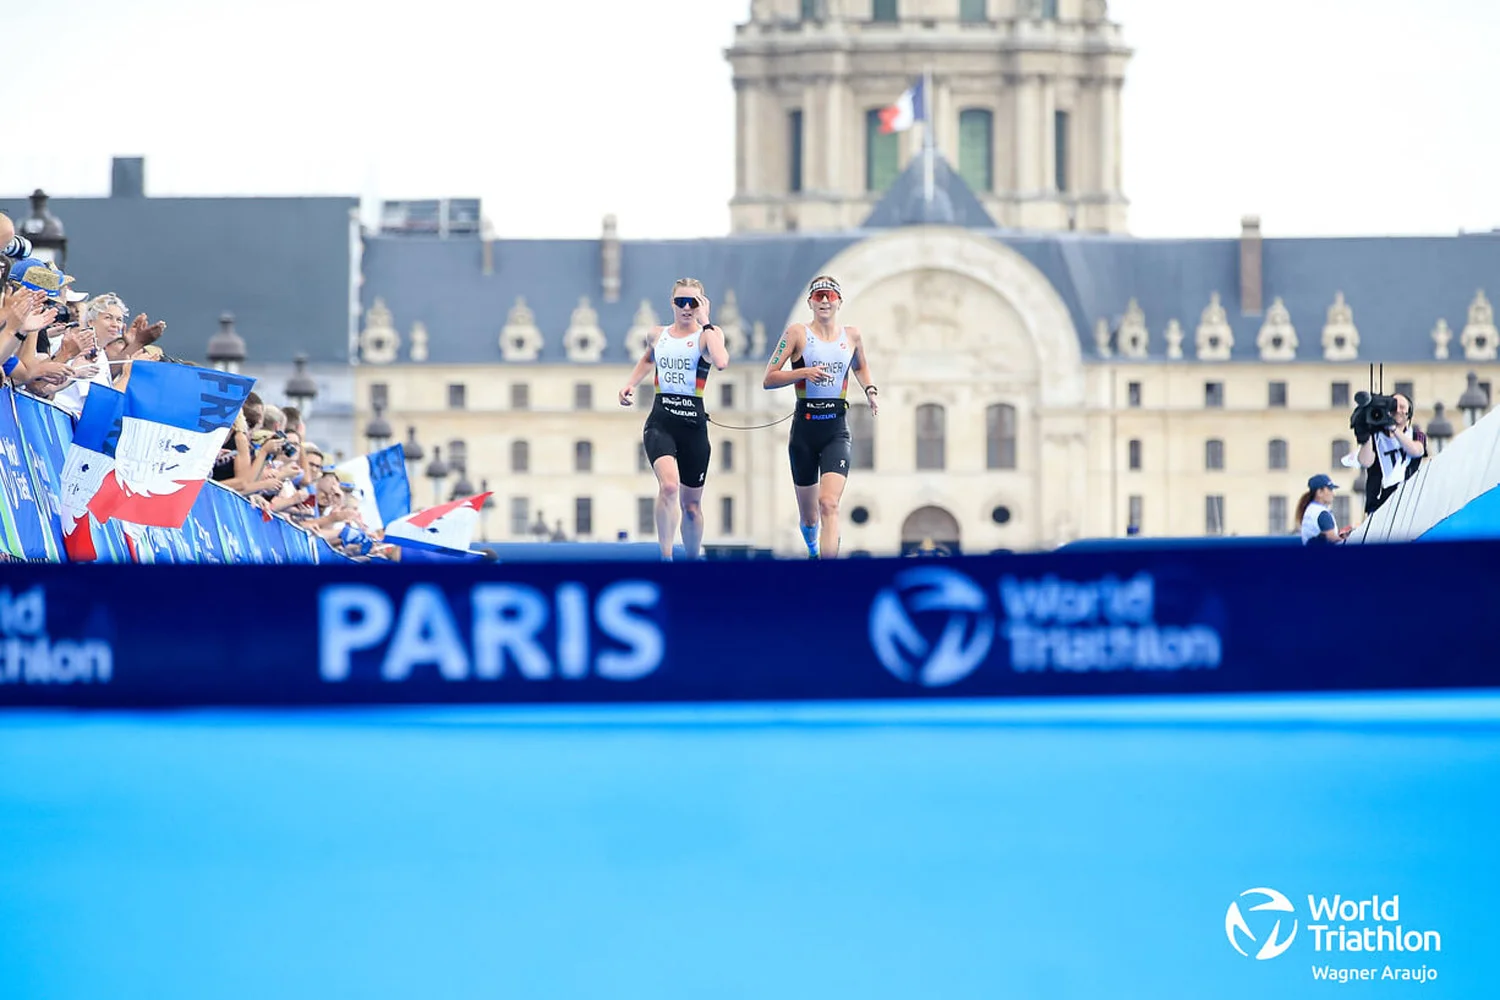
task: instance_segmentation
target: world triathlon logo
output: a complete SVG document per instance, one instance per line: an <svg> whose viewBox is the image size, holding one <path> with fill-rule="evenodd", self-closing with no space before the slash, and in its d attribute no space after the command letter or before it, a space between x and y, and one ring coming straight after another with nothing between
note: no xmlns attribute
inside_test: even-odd
<svg viewBox="0 0 1500 1000"><path fill-rule="evenodd" d="M1277 914L1295 914L1294 906L1284 894L1274 889L1261 887L1247 890L1240 894L1240 898L1251 897L1261 898L1263 901L1242 911L1239 900L1231 902L1225 915L1225 933L1230 943L1241 955L1249 957L1250 953L1241 944L1242 937L1250 946L1260 945L1254 956L1258 960L1268 960L1280 956L1291 946L1298 929L1298 922L1295 916L1291 916L1291 927L1285 937L1281 937L1284 918ZM1266 910L1267 916L1253 918L1264 940L1256 935L1246 918L1244 913L1258 914Z"/></svg>
<svg viewBox="0 0 1500 1000"><path fill-rule="evenodd" d="M996 629L985 592L968 577L943 568L918 568L897 573L891 586L880 591L872 604L869 619L870 642L880 662L895 678L929 687L949 686L968 676L988 655Z"/></svg>

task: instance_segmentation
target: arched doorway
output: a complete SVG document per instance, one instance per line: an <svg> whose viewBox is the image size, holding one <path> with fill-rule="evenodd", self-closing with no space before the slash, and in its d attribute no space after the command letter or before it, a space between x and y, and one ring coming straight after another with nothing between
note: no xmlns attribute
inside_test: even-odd
<svg viewBox="0 0 1500 1000"><path fill-rule="evenodd" d="M957 519L946 509L931 504L916 509L907 516L902 525L901 544L902 555L951 555L960 552L960 529Z"/></svg>

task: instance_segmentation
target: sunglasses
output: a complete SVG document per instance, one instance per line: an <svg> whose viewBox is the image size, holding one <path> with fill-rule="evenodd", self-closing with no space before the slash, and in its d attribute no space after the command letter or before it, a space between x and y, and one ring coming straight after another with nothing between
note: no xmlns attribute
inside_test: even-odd
<svg viewBox="0 0 1500 1000"><path fill-rule="evenodd" d="M836 301L840 301L839 293L825 289L812 292L810 298L815 302Z"/></svg>
<svg viewBox="0 0 1500 1000"><path fill-rule="evenodd" d="M699 298L688 296L680 296L673 299L673 303L676 307L687 309L697 308L699 304Z"/></svg>

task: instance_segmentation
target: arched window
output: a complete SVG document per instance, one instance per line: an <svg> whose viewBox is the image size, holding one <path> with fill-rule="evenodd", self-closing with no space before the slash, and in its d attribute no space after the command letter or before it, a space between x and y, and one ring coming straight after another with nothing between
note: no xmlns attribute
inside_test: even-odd
<svg viewBox="0 0 1500 1000"><path fill-rule="evenodd" d="M993 190L993 113L986 109L971 108L962 110L959 117L959 174L968 186L976 192L984 193Z"/></svg>
<svg viewBox="0 0 1500 1000"><path fill-rule="evenodd" d="M851 469L873 470L875 466L875 432L874 421L868 406L852 404L847 412L847 422L851 437Z"/></svg>
<svg viewBox="0 0 1500 1000"><path fill-rule="evenodd" d="M943 406L936 404L924 404L916 408L916 469L921 470L941 470L945 468L945 412Z"/></svg>
<svg viewBox="0 0 1500 1000"><path fill-rule="evenodd" d="M592 472L593 451L591 442L584 440L575 442L575 472Z"/></svg>
<svg viewBox="0 0 1500 1000"><path fill-rule="evenodd" d="M884 191L894 182L900 171L899 152L900 133L882 133L881 128L881 108L872 108L866 112L866 190L873 192Z"/></svg>
<svg viewBox="0 0 1500 1000"><path fill-rule="evenodd" d="M527 441L517 440L511 443L511 472L516 473L524 473L529 471L529 446Z"/></svg>
<svg viewBox="0 0 1500 1000"><path fill-rule="evenodd" d="M986 469L1017 469L1017 432L1015 407L1008 404L994 404L986 408Z"/></svg>
<svg viewBox="0 0 1500 1000"><path fill-rule="evenodd" d="M1268 453L1268 465L1271 470L1285 470L1288 466L1288 443L1282 439L1273 439L1269 442Z"/></svg>
<svg viewBox="0 0 1500 1000"><path fill-rule="evenodd" d="M1205 455L1205 469L1210 470L1222 470L1224 466L1224 442L1219 439L1211 439L1206 442Z"/></svg>

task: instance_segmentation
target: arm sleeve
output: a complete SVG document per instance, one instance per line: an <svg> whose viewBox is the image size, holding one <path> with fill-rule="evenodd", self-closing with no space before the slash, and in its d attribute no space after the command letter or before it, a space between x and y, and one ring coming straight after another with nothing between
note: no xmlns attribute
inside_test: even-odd
<svg viewBox="0 0 1500 1000"><path fill-rule="evenodd" d="M1319 515L1317 525L1319 531L1324 532L1336 529L1335 521L1331 512L1324 510Z"/></svg>

